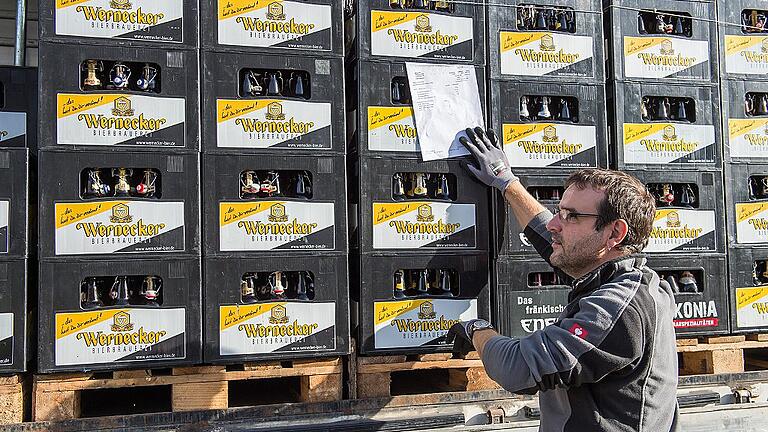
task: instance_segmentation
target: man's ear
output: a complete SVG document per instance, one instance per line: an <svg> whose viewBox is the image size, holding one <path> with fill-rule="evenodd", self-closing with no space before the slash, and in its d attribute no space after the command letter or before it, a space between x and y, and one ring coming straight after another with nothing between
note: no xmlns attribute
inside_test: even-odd
<svg viewBox="0 0 768 432"><path fill-rule="evenodd" d="M622 219L617 219L619 220L614 221L610 230L610 235L608 239L607 246L610 250L621 244L626 237L628 233L628 225L626 221Z"/></svg>

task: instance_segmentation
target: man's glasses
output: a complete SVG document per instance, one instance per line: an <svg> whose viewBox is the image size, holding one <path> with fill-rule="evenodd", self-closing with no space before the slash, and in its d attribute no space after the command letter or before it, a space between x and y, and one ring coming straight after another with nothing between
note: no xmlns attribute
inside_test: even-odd
<svg viewBox="0 0 768 432"><path fill-rule="evenodd" d="M601 217L597 214L587 213L582 213L565 209L556 208L556 214L559 218L561 222L568 223L576 223L580 217Z"/></svg>

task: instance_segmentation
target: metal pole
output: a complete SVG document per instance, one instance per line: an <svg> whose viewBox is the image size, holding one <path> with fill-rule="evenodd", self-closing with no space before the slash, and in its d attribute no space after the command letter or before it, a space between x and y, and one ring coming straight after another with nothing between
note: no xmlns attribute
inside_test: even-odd
<svg viewBox="0 0 768 432"><path fill-rule="evenodd" d="M26 0L17 0L16 26L15 45L15 51L14 64L17 66L25 66L26 48Z"/></svg>

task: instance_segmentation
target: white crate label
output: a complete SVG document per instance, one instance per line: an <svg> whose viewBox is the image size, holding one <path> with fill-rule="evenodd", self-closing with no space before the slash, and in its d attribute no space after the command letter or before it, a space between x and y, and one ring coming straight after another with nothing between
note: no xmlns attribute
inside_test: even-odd
<svg viewBox="0 0 768 432"><path fill-rule="evenodd" d="M474 48L473 44L474 26L473 18L467 17L460 17L433 13L384 11L372 10L371 15L371 54L375 56L390 56L414 58L418 57L451 60L473 60Z"/></svg>
<svg viewBox="0 0 768 432"><path fill-rule="evenodd" d="M768 243L768 202L757 202L753 203L735 203L736 219L736 243L751 244Z"/></svg>
<svg viewBox="0 0 768 432"><path fill-rule="evenodd" d="M249 305L228 305L220 306L219 336L220 340L219 354L223 356L273 353L281 352L331 351L336 349L335 304L331 302L323 303L279 302Z"/></svg>
<svg viewBox="0 0 768 432"><path fill-rule="evenodd" d="M151 147L183 147L185 135L185 99L113 93L67 94L61 92L57 97L57 143L69 145L128 146Z"/></svg>
<svg viewBox="0 0 768 432"><path fill-rule="evenodd" d="M323 102L294 101L274 99L243 100L235 99L218 99L217 104L217 147L222 148L274 148L331 149L331 104Z"/></svg>
<svg viewBox="0 0 768 432"><path fill-rule="evenodd" d="M670 163L715 163L715 129L713 125L694 125L663 123L625 123L623 127L624 147L623 145L624 163L629 164L651 164L662 165Z"/></svg>
<svg viewBox="0 0 768 432"><path fill-rule="evenodd" d="M373 203L373 249L467 249L476 248L476 210L474 204L458 204L414 201L405 203Z"/></svg>
<svg viewBox="0 0 768 432"><path fill-rule="evenodd" d="M13 365L14 337L14 313L9 312L5 313L0 313L0 367L5 366Z"/></svg>
<svg viewBox="0 0 768 432"><path fill-rule="evenodd" d="M543 167L558 167L565 168L588 167L595 167L597 163L596 148L597 140L595 126L584 126L548 123L533 123L529 124L503 124L503 146L512 167L532 168Z"/></svg>
<svg viewBox="0 0 768 432"><path fill-rule="evenodd" d="M625 73L626 78L664 78L669 77L703 63L710 62L710 51L709 42L705 40L691 40L668 37L638 37L624 36Z"/></svg>
<svg viewBox="0 0 768 432"><path fill-rule="evenodd" d="M220 251L308 250L333 250L335 246L335 203L314 202L271 201L260 201L256 202L219 202L220 224Z"/></svg>
<svg viewBox="0 0 768 432"><path fill-rule="evenodd" d="M750 119L728 119L728 140L727 144L730 149L730 155L733 157L756 158L765 158L768 154L768 119L764 118L754 118Z"/></svg>
<svg viewBox="0 0 768 432"><path fill-rule="evenodd" d="M79 365L181 359L186 357L186 329L185 308L167 309L149 309L125 308L80 312L55 313L55 366Z"/></svg>
<svg viewBox="0 0 768 432"><path fill-rule="evenodd" d="M374 302L374 337L376 349L421 347L426 346L446 346L445 336L450 327L459 321L465 321L477 318L477 299L419 299L402 301L384 301Z"/></svg>
<svg viewBox="0 0 768 432"><path fill-rule="evenodd" d="M557 33L539 32L522 32L500 31L500 66L502 75L521 76L581 76L573 72L573 65L590 60L594 57L593 47L593 38L588 36L565 35ZM593 76L595 72L591 71L589 76Z"/></svg>
<svg viewBox="0 0 768 432"><path fill-rule="evenodd" d="M184 202L118 201L83 202L72 203L60 202L55 204L55 255L70 255L180 252L185 251Z"/></svg>
<svg viewBox="0 0 768 432"><path fill-rule="evenodd" d="M651 252L690 251L717 252L717 247L715 233L715 210L669 209L658 208L656 213L648 245L644 251Z"/></svg>
<svg viewBox="0 0 768 432"><path fill-rule="evenodd" d="M9 201L3 200L0 203L0 253L8 253L9 249L9 241L10 237L9 228L9 208L10 204Z"/></svg>
<svg viewBox="0 0 768 432"><path fill-rule="evenodd" d="M183 42L183 1L177 0L56 0L55 21L56 35L95 38L107 38L155 42Z"/></svg>
<svg viewBox="0 0 768 432"><path fill-rule="evenodd" d="M408 152L420 152L412 107L392 107L368 106L368 150L375 151Z"/></svg>
<svg viewBox="0 0 768 432"><path fill-rule="evenodd" d="M285 0L218 0L218 43L224 45L251 47L268 47L294 49L306 49L318 51L332 51L332 6Z"/></svg>
<svg viewBox="0 0 768 432"><path fill-rule="evenodd" d="M768 37L764 36L753 36L725 35L725 67L726 73L733 74L742 74L760 76L764 76L768 71Z"/></svg>

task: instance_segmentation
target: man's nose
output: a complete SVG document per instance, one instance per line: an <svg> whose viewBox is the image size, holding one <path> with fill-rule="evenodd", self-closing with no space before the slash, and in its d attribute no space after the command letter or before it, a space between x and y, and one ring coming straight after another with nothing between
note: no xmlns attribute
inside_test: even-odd
<svg viewBox="0 0 768 432"><path fill-rule="evenodd" d="M555 214L553 218L547 223L546 228L548 231L553 232L558 232L561 230L562 226L560 222L559 214Z"/></svg>

